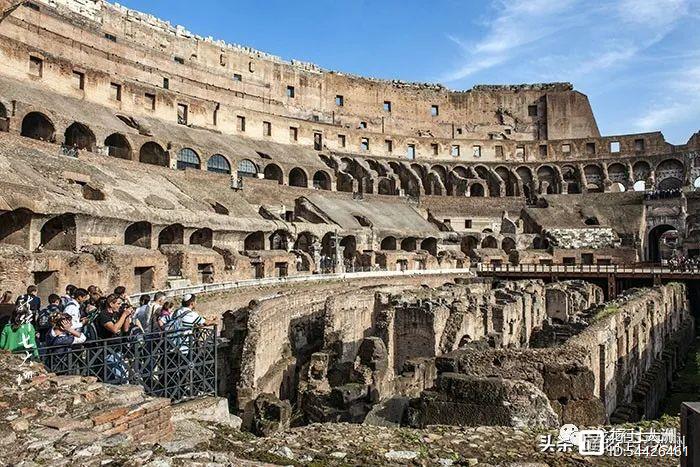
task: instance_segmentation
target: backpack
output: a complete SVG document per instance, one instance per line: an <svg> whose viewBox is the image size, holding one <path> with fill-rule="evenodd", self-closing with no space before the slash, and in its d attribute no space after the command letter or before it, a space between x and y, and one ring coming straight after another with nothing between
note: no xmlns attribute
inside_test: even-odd
<svg viewBox="0 0 700 467"><path fill-rule="evenodd" d="M87 316L88 320L83 326L82 331L86 337L86 341L94 341L99 340L99 335L97 329L96 320L99 315L99 311L95 310Z"/></svg>
<svg viewBox="0 0 700 467"><path fill-rule="evenodd" d="M191 310L184 308L179 308L166 322L163 327L163 331L168 334L167 340L175 349L183 350L183 343L186 337L183 331L183 320L185 316L190 313Z"/></svg>
<svg viewBox="0 0 700 467"><path fill-rule="evenodd" d="M50 318L51 314L57 311L57 307L55 308L50 306L39 311L37 315L36 322L36 331L39 332L42 337L51 329Z"/></svg>

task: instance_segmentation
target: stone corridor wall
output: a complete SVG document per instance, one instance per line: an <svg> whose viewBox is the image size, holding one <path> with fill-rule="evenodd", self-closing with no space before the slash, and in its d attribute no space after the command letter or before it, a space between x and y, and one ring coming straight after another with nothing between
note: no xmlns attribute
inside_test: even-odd
<svg viewBox="0 0 700 467"><path fill-rule="evenodd" d="M438 373L448 378L453 374L466 375L478 379L496 376L505 379L528 382L546 395L560 422L588 425L614 420L623 421L657 417L660 402L667 389L674 371L693 338L694 324L683 284L669 284L651 289L634 290L622 297L599 306L590 326L561 345L544 349L460 349L436 359ZM435 397L428 392L423 399L425 412L436 413L427 409ZM440 419L421 419L422 424L440 423Z"/></svg>

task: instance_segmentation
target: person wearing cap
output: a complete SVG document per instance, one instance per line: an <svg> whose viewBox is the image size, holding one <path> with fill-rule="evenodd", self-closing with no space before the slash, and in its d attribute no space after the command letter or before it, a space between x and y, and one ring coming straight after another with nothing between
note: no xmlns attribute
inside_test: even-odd
<svg viewBox="0 0 700 467"><path fill-rule="evenodd" d="M181 308L174 312L170 319L165 324L166 328L172 328L174 323L178 323L178 325L181 329L190 330L197 326L201 326L206 325L206 321L195 311L196 305L196 296L193 294L186 294L183 298Z"/></svg>
<svg viewBox="0 0 700 467"><path fill-rule="evenodd" d="M191 339L192 331L195 327L207 325L206 321L195 311L196 305L196 296L192 294L186 294L183 298L181 307L173 313L169 320L164 324L163 329L165 332L172 333L169 338L172 346L179 349L183 355L189 353L189 340Z"/></svg>

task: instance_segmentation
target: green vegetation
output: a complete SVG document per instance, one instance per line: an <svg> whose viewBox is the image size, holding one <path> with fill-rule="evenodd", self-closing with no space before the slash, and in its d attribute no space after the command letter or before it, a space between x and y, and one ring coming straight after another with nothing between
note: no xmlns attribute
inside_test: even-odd
<svg viewBox="0 0 700 467"><path fill-rule="evenodd" d="M612 304L606 306L593 317L592 321L593 323L601 321L603 319L613 315L619 313L620 309L618 305Z"/></svg>

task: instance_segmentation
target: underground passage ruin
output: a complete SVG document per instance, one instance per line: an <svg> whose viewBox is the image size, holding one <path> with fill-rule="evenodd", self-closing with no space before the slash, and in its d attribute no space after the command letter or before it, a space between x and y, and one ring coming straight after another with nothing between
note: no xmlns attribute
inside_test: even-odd
<svg viewBox="0 0 700 467"><path fill-rule="evenodd" d="M297 423L330 422L376 423L387 426L466 425L540 426L549 427L570 423L583 426L657 418L670 383L694 338L694 322L683 283L631 290L608 302L599 286L578 280L548 284L535 280L492 283L476 279L460 278L439 286L392 285L365 286L320 299L312 292L302 292L253 302L224 316L222 334L233 343L224 353L230 369L227 388L245 422L252 423L257 397L282 399L275 403L292 406L304 413Z"/></svg>
<svg viewBox="0 0 700 467"><path fill-rule="evenodd" d="M71 283L109 291L122 284L136 303L141 295L163 290L176 304L186 293L197 293L199 310L220 332L214 384L246 431L271 438L292 428L334 424L340 430L387 428L423 431L440 424L459 430L487 426L553 429L568 423L588 427L654 420L679 408L665 406L693 345L700 287L698 262L673 263L675 258L700 258L700 132L675 146L660 132L602 135L588 97L567 82L477 86L455 91L440 85L364 78L200 36L156 18L104 0L0 0L0 290L19 294L35 283L42 302Z"/></svg>

